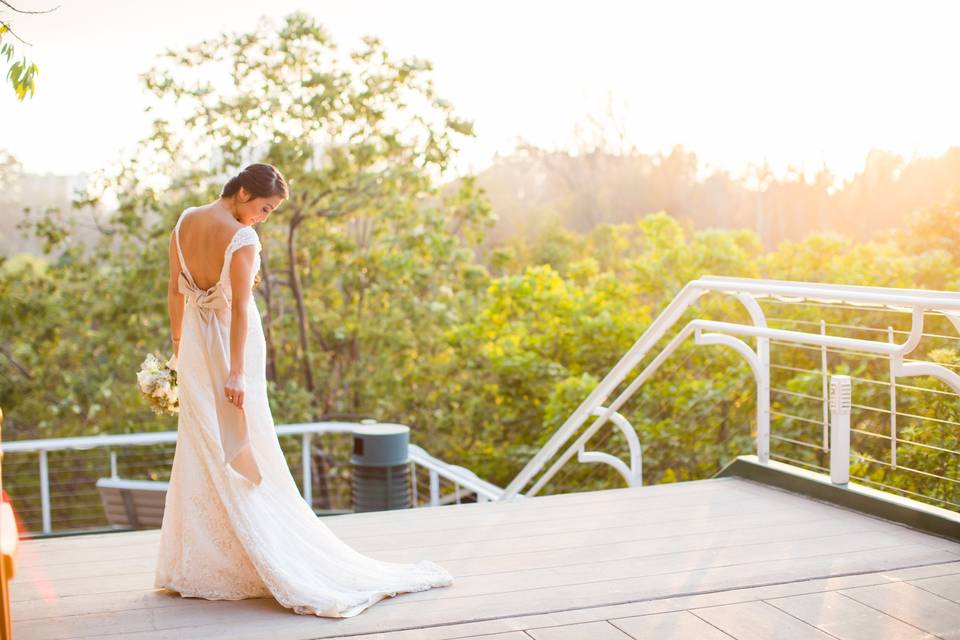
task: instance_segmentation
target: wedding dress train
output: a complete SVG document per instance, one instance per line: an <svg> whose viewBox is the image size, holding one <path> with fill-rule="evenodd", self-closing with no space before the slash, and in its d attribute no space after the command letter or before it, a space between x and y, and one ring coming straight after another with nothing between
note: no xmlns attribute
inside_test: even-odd
<svg viewBox="0 0 960 640"><path fill-rule="evenodd" d="M428 559L413 563L384 562L364 555L340 540L313 512L299 492L280 447L267 397L264 336L260 316L252 294L247 307L248 329L245 345L245 397L242 411L224 398L223 384L229 371L230 315L231 290L229 274L232 254L241 246L256 245L253 275L260 269L260 241L254 228L242 226L227 246L219 282L208 290L200 290L187 268L179 241L179 226L190 208L177 219L174 235L181 267L179 289L186 299L179 352L177 359L179 406L177 442L165 505L154 586L178 592L181 596L231 600L271 596L297 613L331 617L353 617L385 597L449 585L454 581L449 571Z"/></svg>

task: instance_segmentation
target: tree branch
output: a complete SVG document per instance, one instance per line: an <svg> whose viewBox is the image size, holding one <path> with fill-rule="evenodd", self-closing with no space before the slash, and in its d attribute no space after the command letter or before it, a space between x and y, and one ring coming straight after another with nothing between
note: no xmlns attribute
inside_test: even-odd
<svg viewBox="0 0 960 640"><path fill-rule="evenodd" d="M21 10L15 7L5 0L0 0L0 4L2 4L17 13L24 14L41 14L50 13L60 8L60 4L51 9L36 11L25 10Z"/></svg>
<svg viewBox="0 0 960 640"><path fill-rule="evenodd" d="M16 361L9 349L5 344L0 347L0 353L7 357L11 364L24 376L29 380L33 380L34 378L30 371L28 370L22 365Z"/></svg>
<svg viewBox="0 0 960 640"><path fill-rule="evenodd" d="M0 26L6 27L6 31L12 35L18 40L22 43L28 46L32 46L32 44L26 41L22 38L15 32L13 30L10 24L7 22L0 20ZM0 0L1 3L4 0Z"/></svg>

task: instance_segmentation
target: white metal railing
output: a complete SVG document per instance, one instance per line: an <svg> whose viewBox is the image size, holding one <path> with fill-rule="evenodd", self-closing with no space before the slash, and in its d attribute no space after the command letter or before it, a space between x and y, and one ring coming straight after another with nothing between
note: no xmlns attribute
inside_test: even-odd
<svg viewBox="0 0 960 640"><path fill-rule="evenodd" d="M596 387L502 492L502 499L536 495L560 469L610 419L622 429L626 420L617 412L690 336L696 345L723 345L731 348L746 360L756 381L757 458L762 464L770 461L770 418L771 377L770 344L782 344L821 351L821 369L815 372L822 376L822 396L808 396L822 404L822 421L809 420L823 425L822 450L831 452L831 475L836 479L849 478L851 429L835 428L832 447L827 435L830 421L827 351L847 351L889 359L890 412L891 466L897 468L897 415L897 396L898 378L929 376L944 382L952 392L930 391L955 397L960 393L960 376L948 366L906 357L916 349L924 335L924 319L931 314L943 316L960 333L960 293L707 276L688 283ZM890 327L879 331L878 340L827 335L828 322L815 322L816 332L771 327L759 301L790 304L811 304L825 307L910 314L910 331L895 331ZM701 319L689 321L611 403L604 405L610 396L643 361L701 296L710 293L734 296L750 315L751 324ZM544 472L544 467L578 433L591 415L597 417ZM592 459L610 464L620 471L625 463L607 453ZM955 484L960 480L945 475L936 477ZM842 384L851 385L858 378L848 376ZM742 339L755 338L756 349ZM933 447L954 455L960 452ZM849 326L853 329L870 329L862 326ZM520 494L532 482L532 487Z"/></svg>
<svg viewBox="0 0 960 640"><path fill-rule="evenodd" d="M42 526L42 533L52 533L50 488L48 454L53 451L72 450L106 449L110 454L110 477L117 477L118 466L117 449L123 447L136 447L176 443L177 431L139 433L8 441L3 442L2 447L9 463L16 454L35 453L39 455L39 480ZM416 480L417 466L429 471L429 506L438 506L444 502L440 490L441 479L454 485L453 495L457 504L464 493L474 493L478 502L498 500L503 489L481 479L468 469L439 460L417 445L409 444L414 505L419 504L418 487ZM302 490L305 501L312 505L312 488L311 441L314 436L324 434L351 434L361 423L335 422L316 422L276 426L277 437L302 436Z"/></svg>
<svg viewBox="0 0 960 640"><path fill-rule="evenodd" d="M474 493L478 501L509 499L536 495L576 453L579 462L607 464L618 472L628 486L640 486L642 473L641 437L620 410L677 349L692 337L694 345L721 345L731 348L748 363L756 386L756 452L761 464L771 460L770 439L791 441L785 437L771 434L771 418L806 421L822 429L819 443L795 442L830 453L829 473L836 483L849 481L851 460L850 434L882 437L850 426L849 410L889 413L890 459L887 466L929 476L951 483L960 483L958 478L921 469L906 469L897 458L898 444L905 443L956 456L958 451L904 438L897 420L931 420L959 430L960 422L907 413L898 405L897 388L958 398L960 377L950 366L909 357L925 337L960 341L959 337L924 332L925 319L934 315L943 317L960 334L960 293L712 277L705 277L688 283L588 396L504 490L481 479L467 468L442 462L416 445L410 445L415 505L419 503L416 469L421 466L428 471L428 505L459 501L464 492ZM52 531L48 452L67 449L108 449L112 476L117 477L117 448L175 443L176 431L5 442L5 453L39 453L38 469L43 532ZM768 316L760 303L771 305L803 305L833 309L894 312L909 315L909 331ZM618 396L607 402L628 376L640 366L700 297L706 294L733 296L748 312L750 324L697 318L684 324ZM819 396L772 386L771 371L792 369L786 365L771 363L771 344L807 350L819 357L819 369L796 369L818 377L822 384ZM352 433L355 423L321 422L277 426L277 436L302 437L303 499L312 504L311 438L322 433ZM864 354L889 361L888 380L869 380L850 374L846 380L829 374L828 353ZM889 384L888 408L861 406L853 402L830 407L832 381L840 385ZM628 447L629 462L602 451L586 451L587 441L609 422L624 436ZM816 418L771 410L771 393L815 403ZM906 385L899 379L928 375L947 384L949 391ZM828 329L864 332L877 339L828 335ZM454 492L441 496L440 481L454 484ZM768 327L773 320L792 328ZM848 413L844 427L842 406ZM755 347L744 340L753 338Z"/></svg>

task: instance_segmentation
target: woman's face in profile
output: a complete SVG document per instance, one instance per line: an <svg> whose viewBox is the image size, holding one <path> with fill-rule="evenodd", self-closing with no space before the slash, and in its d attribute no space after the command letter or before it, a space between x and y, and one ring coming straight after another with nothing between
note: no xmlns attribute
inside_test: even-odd
<svg viewBox="0 0 960 640"><path fill-rule="evenodd" d="M283 196L277 196L250 198L250 194L241 186L236 201L236 209L242 223L248 225L255 224L266 220L271 212L283 202Z"/></svg>

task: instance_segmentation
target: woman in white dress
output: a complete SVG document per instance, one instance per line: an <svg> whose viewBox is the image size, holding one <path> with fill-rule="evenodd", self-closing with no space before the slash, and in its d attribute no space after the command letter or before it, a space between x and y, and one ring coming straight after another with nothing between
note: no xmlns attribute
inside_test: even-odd
<svg viewBox="0 0 960 640"><path fill-rule="evenodd" d="M449 571L428 559L409 564L382 561L363 555L336 537L302 498L281 451L267 397L265 343L261 320L252 292L253 280L260 267L260 241L252 225L264 221L289 194L283 176L270 164L252 164L226 183L218 201L186 210L179 217L170 239L170 279L168 299L179 400L178 434L162 526L154 587L172 590L184 596L219 600L270 597L297 613L329 617L353 617L385 597L453 584Z"/></svg>

